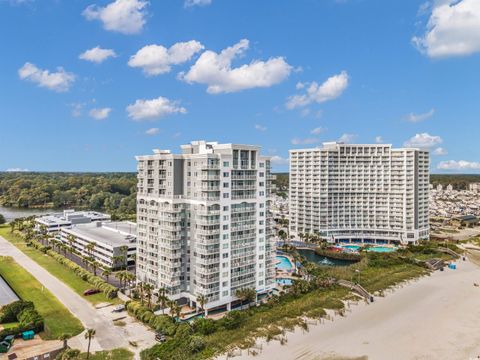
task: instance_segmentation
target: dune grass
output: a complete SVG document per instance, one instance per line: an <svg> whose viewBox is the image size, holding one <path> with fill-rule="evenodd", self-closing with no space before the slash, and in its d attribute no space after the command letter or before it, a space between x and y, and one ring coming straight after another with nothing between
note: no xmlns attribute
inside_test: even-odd
<svg viewBox="0 0 480 360"><path fill-rule="evenodd" d="M63 334L77 335L83 331L83 327L79 320L63 306L60 301L28 272L9 257L0 257L0 274L7 282L22 300L33 302L37 311L43 316L45 323L45 332L42 336L46 339L57 339Z"/></svg>

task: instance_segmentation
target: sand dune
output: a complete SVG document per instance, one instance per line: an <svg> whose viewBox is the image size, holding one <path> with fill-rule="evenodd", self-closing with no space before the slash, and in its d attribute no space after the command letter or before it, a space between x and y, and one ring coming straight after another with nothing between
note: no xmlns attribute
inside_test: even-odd
<svg viewBox="0 0 480 360"><path fill-rule="evenodd" d="M340 317L317 326L310 326L309 332L298 330L294 333L287 333L288 344L282 346L276 341L263 345L263 351L255 357L247 356L245 350L243 356L235 359L316 360L362 360L366 359L375 360L436 359L461 360L476 359L480 354L480 287L473 287L474 282L480 283L480 268L469 261L459 261L457 270L447 269L443 272L436 272L389 294L384 298L377 298L374 304L354 306L345 318Z"/></svg>

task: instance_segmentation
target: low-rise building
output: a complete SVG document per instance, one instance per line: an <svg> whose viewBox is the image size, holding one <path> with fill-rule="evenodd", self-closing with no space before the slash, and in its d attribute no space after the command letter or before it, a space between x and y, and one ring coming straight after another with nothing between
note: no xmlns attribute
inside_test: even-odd
<svg viewBox="0 0 480 360"><path fill-rule="evenodd" d="M65 210L61 213L55 213L39 217L35 219L36 224L35 229L40 232L42 228L46 229L47 233L54 233L58 232L63 228L69 228L73 226L73 225L90 223L97 221L106 221L110 220L110 215L94 211L76 211L72 209L68 210Z"/></svg>
<svg viewBox="0 0 480 360"><path fill-rule="evenodd" d="M137 244L136 240L137 236L136 224L131 222L99 222L84 224L80 224L62 228L59 237L62 242L67 245L74 248L76 252L85 257L90 257L102 265L102 267L109 268L114 270L135 265L136 249Z"/></svg>

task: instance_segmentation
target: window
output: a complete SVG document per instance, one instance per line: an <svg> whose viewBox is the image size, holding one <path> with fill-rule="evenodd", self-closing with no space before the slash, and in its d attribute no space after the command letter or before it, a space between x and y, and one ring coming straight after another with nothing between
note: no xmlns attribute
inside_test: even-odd
<svg viewBox="0 0 480 360"><path fill-rule="evenodd" d="M223 188L229 188L229 183L225 182L223 184Z"/></svg>
<svg viewBox="0 0 480 360"><path fill-rule="evenodd" d="M229 226L227 225L223 225L223 230L228 230Z"/></svg>
<svg viewBox="0 0 480 360"><path fill-rule="evenodd" d="M228 215L224 215L223 218L224 221L228 221L229 217Z"/></svg>
<svg viewBox="0 0 480 360"><path fill-rule="evenodd" d="M229 167L229 162L228 161L224 161L223 164L224 167Z"/></svg>
<svg viewBox="0 0 480 360"><path fill-rule="evenodd" d="M228 263L226 262L224 263L222 263L222 268L228 268Z"/></svg>
<svg viewBox="0 0 480 360"><path fill-rule="evenodd" d="M229 234L223 234L223 239L226 240L229 238Z"/></svg>
<svg viewBox="0 0 480 360"><path fill-rule="evenodd" d="M223 198L229 198L229 193L224 193L223 196Z"/></svg>
<svg viewBox="0 0 480 360"><path fill-rule="evenodd" d="M264 182L259 182L259 186L262 187L264 186Z"/></svg>
<svg viewBox="0 0 480 360"><path fill-rule="evenodd" d="M259 165L260 168L264 168L264 165L266 165L262 162L260 162Z"/></svg>
<svg viewBox="0 0 480 360"><path fill-rule="evenodd" d="M229 291L227 290L222 292L222 296L226 297L227 296L229 295Z"/></svg>
<svg viewBox="0 0 480 360"><path fill-rule="evenodd" d="M260 213L259 211L259 216L262 217L264 216L264 212L262 210Z"/></svg>
<svg viewBox="0 0 480 360"><path fill-rule="evenodd" d="M264 196L265 192L263 191L259 191L259 196Z"/></svg>
<svg viewBox="0 0 480 360"><path fill-rule="evenodd" d="M229 206L223 206L223 211L229 211Z"/></svg>
<svg viewBox="0 0 480 360"><path fill-rule="evenodd" d="M222 281L222 286L225 287L229 286L228 285L228 281L224 281L223 283Z"/></svg>
<svg viewBox="0 0 480 360"><path fill-rule="evenodd" d="M222 256L223 259L225 259L229 257L229 254L227 253L223 253Z"/></svg>
<svg viewBox="0 0 480 360"><path fill-rule="evenodd" d="M229 173L227 172L223 172L223 176L224 178L228 178L229 177Z"/></svg>
<svg viewBox="0 0 480 360"><path fill-rule="evenodd" d="M226 244L223 244L223 249L228 249L229 248L229 244L228 243L224 243Z"/></svg>
<svg viewBox="0 0 480 360"><path fill-rule="evenodd" d="M264 177L264 172L259 172L259 177Z"/></svg>

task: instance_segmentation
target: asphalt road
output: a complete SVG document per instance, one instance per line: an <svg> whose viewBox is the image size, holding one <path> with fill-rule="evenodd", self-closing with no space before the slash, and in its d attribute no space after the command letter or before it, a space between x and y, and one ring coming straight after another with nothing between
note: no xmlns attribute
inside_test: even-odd
<svg viewBox="0 0 480 360"><path fill-rule="evenodd" d="M65 307L81 321L85 328L91 328L96 330L96 334L92 342L92 350L108 350L118 348L129 348L137 353L140 348L152 346L155 342L153 333L145 327L127 316L127 325L123 327L114 326L113 319L122 316L126 316L125 312L121 315L111 313L111 307L100 309L96 309L86 300L81 296L76 293L69 287L31 259L9 242L0 236L0 255L9 256L29 272L43 285L63 303ZM69 341L70 346L86 351L86 342L82 333ZM135 341L138 345L138 349L132 349L129 345L129 341Z"/></svg>

